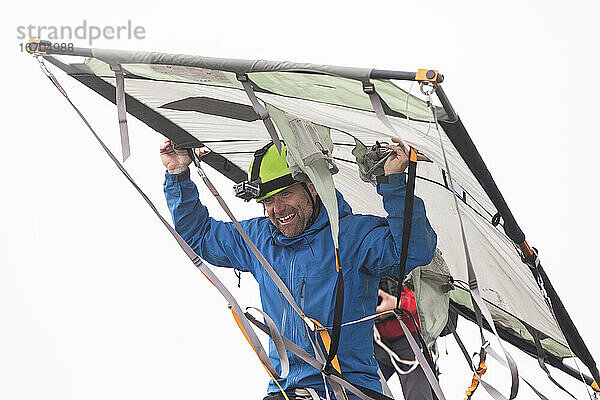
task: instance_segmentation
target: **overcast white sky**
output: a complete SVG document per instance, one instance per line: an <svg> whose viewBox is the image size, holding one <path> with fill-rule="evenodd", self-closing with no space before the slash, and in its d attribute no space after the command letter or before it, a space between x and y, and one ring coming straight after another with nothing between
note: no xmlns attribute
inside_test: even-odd
<svg viewBox="0 0 600 400"><path fill-rule="evenodd" d="M599 359L597 227L600 221L597 210L598 86L598 6L596 1L404 1L359 3L311 1L297 2L81 2L45 3L38 1L9 4L0 17L3 89L0 99L4 125L0 155L4 168L0 213L0 399L132 399L263 398L268 378L236 328L224 301L190 262L101 150L77 116L40 71L35 60L19 51L18 26L82 25L111 26L131 24L145 28L144 40L96 40L92 46L240 58L282 60L402 70L434 67L446 75L445 88L531 244L540 250L541 260L594 356ZM164 213L168 215L162 193L162 166L156 153L162 137L130 117L132 155L126 166ZM118 132L115 107L61 73L56 75L102 137L118 153ZM448 354L442 356L442 384L449 398L460 398L471 379L456 347L447 340ZM565 399L542 375L532 358L517 356L524 374L533 378L551 399ZM244 305L259 305L251 277L245 275L240 291L230 270L222 274ZM578 398L586 398L586 390L558 371L557 378L572 389ZM507 391L506 374L499 366L487 374ZM240 219L258 212L241 203L233 203ZM215 203L203 192L203 200L220 216ZM221 193L230 194L230 185L219 179ZM523 386L521 399L534 395ZM86 40L74 40L75 46L88 46ZM481 388L475 398L489 398ZM462 328L468 338L472 330Z"/></svg>

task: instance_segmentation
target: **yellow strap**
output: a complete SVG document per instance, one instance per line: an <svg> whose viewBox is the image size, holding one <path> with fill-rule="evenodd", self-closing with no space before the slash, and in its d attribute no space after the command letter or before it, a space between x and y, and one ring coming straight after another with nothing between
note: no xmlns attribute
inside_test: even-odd
<svg viewBox="0 0 600 400"><path fill-rule="evenodd" d="M258 353L257 353L240 321L239 317L231 307L231 311L238 327L241 331L255 353L259 359L260 362L263 367L271 378L276 384L282 393L284 397L286 400L290 400L287 395L286 393L280 385L278 381L277 381L269 370L262 362L258 356Z"/></svg>
<svg viewBox="0 0 600 400"><path fill-rule="evenodd" d="M321 339L327 351L328 352L329 352L331 343L331 340L328 331L316 320L309 317L310 320L319 328ZM340 368L338 359L336 355L332 361L332 364L336 370L340 373L341 373L341 368Z"/></svg>

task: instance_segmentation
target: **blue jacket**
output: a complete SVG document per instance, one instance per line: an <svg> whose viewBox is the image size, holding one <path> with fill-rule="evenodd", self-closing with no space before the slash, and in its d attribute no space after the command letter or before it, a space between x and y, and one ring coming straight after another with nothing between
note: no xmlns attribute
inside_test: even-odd
<svg viewBox="0 0 600 400"><path fill-rule="evenodd" d="M339 192L337 194L340 219L339 250L345 285L343 323L375 314L379 277L398 272L401 244L406 174L389 175L389 183L377 185L377 192L383 196L384 209L389 213L387 218L354 214ZM177 175L167 174L164 187L167 202L177 231L202 258L215 266L232 267L251 272L259 284L262 307L275 322L281 333L311 354L314 354L301 319L291 308L231 223L218 221L210 217L207 208L200 203L196 186L190 179L178 182ZM314 223L299 236L291 238L285 237L275 228L267 217L260 217L240 222L246 232L286 285L306 315L319 321L325 326L332 327L335 296L336 268L333 243L327 213L323 207ZM342 373L353 383L381 392L381 386L377 372L378 365L373 355L373 320L342 327L338 356ZM415 196L413 219L406 272L420 265L427 265L433 258L437 237L427 219L423 201ZM290 373L280 384L285 389L299 387L312 387L319 391L325 390L320 372L289 353ZM275 369L280 370L280 364L271 340L269 354ZM277 386L271 381L267 392L278 392Z"/></svg>

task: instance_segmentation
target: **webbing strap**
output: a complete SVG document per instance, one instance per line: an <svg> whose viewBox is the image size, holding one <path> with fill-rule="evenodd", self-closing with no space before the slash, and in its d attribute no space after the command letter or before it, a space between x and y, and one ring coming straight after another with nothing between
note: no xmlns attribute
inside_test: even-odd
<svg viewBox="0 0 600 400"><path fill-rule="evenodd" d="M336 284L336 292L334 310L334 314L331 338L331 346L327 349L328 353L327 364L331 363L336 357L340 339L344 297L344 280L338 250L336 247L335 252L336 265L338 273ZM337 369L340 371L338 365ZM321 332L327 332L326 330Z"/></svg>
<svg viewBox="0 0 600 400"><path fill-rule="evenodd" d="M487 370L487 366L486 366L484 361L482 359L479 364L479 366L474 373L473 377L472 378L471 386L466 390L466 396L465 400L470 400L478 387L480 383L480 379Z"/></svg>
<svg viewBox="0 0 600 400"><path fill-rule="evenodd" d="M255 310L261 314L266 322L269 330L268 336L272 339L275 346L278 354L284 355L284 359L282 359L282 368L280 376L284 377L288 375L289 371L289 363L285 347L282 336L278 330L273 320L267 313L260 309L255 307L247 307L247 310L251 309Z"/></svg>
<svg viewBox="0 0 600 400"><path fill-rule="evenodd" d="M475 373L475 369L471 358L463 342L457 332L454 324L449 318L448 322L448 326L461 350L471 370ZM494 399L503 400L507 399L496 389L479 377L479 380L482 385ZM497 355L493 349L487 347L486 352L488 354L498 361L507 368L506 362L501 357L497 357ZM538 396L542 400L549 400L540 392L529 382L521 376L520 377Z"/></svg>
<svg viewBox="0 0 600 400"><path fill-rule="evenodd" d="M401 283L403 281L407 259L407 254L412 223L412 219L414 199L414 188L416 177L417 152L410 146L409 155L408 175L403 222L402 245L400 266L399 283L397 287L397 303L396 308L399 308L400 303ZM378 119L390 130L394 137L399 138L398 133L387 117L383 108L382 101L372 82L367 81L363 83L363 90L369 97L372 106Z"/></svg>
<svg viewBox="0 0 600 400"><path fill-rule="evenodd" d="M403 225L399 273L396 289L396 295L397 301L396 308L400 308L400 303L402 295L402 283L404 280L411 232L414 203L414 195L416 176L417 158L417 154L414 148L410 147L409 153L408 176L405 197L403 220Z"/></svg>
<svg viewBox="0 0 600 400"><path fill-rule="evenodd" d="M281 378L271 363L269 358L261 343L241 308L233 296L212 271L211 269L206 266L195 252L164 218L150 199L137 184L127 171L96 133L82 113L73 103L57 80L51 72L45 65L41 56L37 56L41 69L74 109L83 121L105 152L125 177L137 191L161 222L171 234L184 252L192 262L215 287L228 302L239 326L251 345L253 349L271 376L276 378ZM287 355L277 354L282 361L282 371L284 368L284 360L287 360Z"/></svg>
<svg viewBox="0 0 600 400"><path fill-rule="evenodd" d="M281 142L278 135L274 125L265 107L261 105L256 96L251 82L246 74L237 74L237 79L242 85L251 103L254 110L258 115L263 122L269 134L279 153L281 154Z"/></svg>
<svg viewBox="0 0 600 400"><path fill-rule="evenodd" d="M506 361L491 348L488 348L487 351L488 354L497 361L504 366L508 368ZM524 381L536 394L541 400L547 400L549 399L545 396L538 390L527 380L524 377L520 376L520 379ZM482 385L486 385L490 386L486 382L482 381Z"/></svg>
<svg viewBox="0 0 600 400"><path fill-rule="evenodd" d="M399 137L397 132L387 117L384 111L381 98L375 90L374 83L367 81L363 83L363 90L369 97L372 106L378 119L392 132L395 137Z"/></svg>
<svg viewBox="0 0 600 400"><path fill-rule="evenodd" d="M244 240L258 260L265 269L284 297L292 307L297 314L302 318L307 328L316 332L315 326L322 328L324 327L317 320L307 317L298 305L287 287L244 230L239 223L224 200L220 195L201 167L200 161L195 153L191 150L190 155L196 165L198 173L200 177L226 213ZM341 327L341 316L343 308L343 288L344 286L342 272L339 266L339 256L336 250L336 262L338 266L338 279L336 285L337 289L336 296L336 304L334 310L334 328L332 332L333 339L331 339L327 330L321 329L319 333L328 353L328 358L322 362L322 368L326 369L331 365L336 371L341 373L339 362L336 355ZM343 392L339 390L332 384L337 398L342 399ZM336 322L338 327L337 332L335 328Z"/></svg>
<svg viewBox="0 0 600 400"><path fill-rule="evenodd" d="M250 180L251 182L255 181L259 179L260 171L260 167L265 154L272 145L271 141L270 143L261 148L255 151L252 164L252 168L250 172Z"/></svg>
<svg viewBox="0 0 600 400"><path fill-rule="evenodd" d="M201 165L194 152L192 152L194 161L199 175L209 190L217 200L219 204L228 216L238 232L260 263L265 269L286 300L291 305L295 312L299 315L307 322L304 313L298 305L287 287L270 264L264 257L242 227L226 203L210 180L202 169Z"/></svg>
<svg viewBox="0 0 600 400"><path fill-rule="evenodd" d="M195 153L191 150L190 155L196 165L198 173L205 184L233 223L235 227L258 260L265 269L284 297L296 312L303 320L311 330L315 330L313 325L323 326L317 321L306 316L301 308L298 306L288 288L246 233L237 220L224 200L220 195L201 167L200 161L197 157ZM332 333L330 338L327 330L321 330L320 334L328 353L326 364L331 365L339 372L341 372L336 356L339 342L343 309L344 289L344 281L339 259L339 254L336 248L336 263L338 271L338 275L336 285L336 297L334 311L334 316Z"/></svg>
<svg viewBox="0 0 600 400"><path fill-rule="evenodd" d="M326 329L316 320L311 318L311 321L315 324L317 329L314 331L319 333L322 342L329 357L331 353L331 343L332 341ZM337 357L338 356L334 356L331 360L323 356L325 366L324 367L326 370L330 363L336 371L341 372L341 371ZM317 347L319 354L321 354L321 350Z"/></svg>
<svg viewBox="0 0 600 400"><path fill-rule="evenodd" d="M334 369L326 378L331 382L336 383L355 394L363 400L394 400L382 394L363 387L358 387L347 381L345 377ZM290 340L283 336L283 340L285 345L288 350L296 355L301 359L316 369L320 371L323 365L317 359ZM251 315L247 314L248 320L264 332L268 334L268 327L263 323L257 320Z"/></svg>
<svg viewBox="0 0 600 400"><path fill-rule="evenodd" d="M299 181L294 180L291 174L286 174L286 175L278 177L260 184L260 191L259 196L264 196L268 193L272 191L283 187L290 186ZM315 209L313 206L313 210Z"/></svg>
<svg viewBox="0 0 600 400"><path fill-rule="evenodd" d="M395 312L394 314L402 329L414 354L416 359L419 363L430 385L438 399L439 400L445 400L445 397L435 375L423 353L424 351L428 351L425 347L422 352L407 326L405 325L399 312Z"/></svg>
<svg viewBox="0 0 600 400"><path fill-rule="evenodd" d="M550 371L547 367L544 360L544 354L545 352L541 344L539 337L539 332L532 329L528 326L526 326L527 329L532 336L534 340L536 348L537 357L538 363L540 367L546 374L549 380L553 383L560 389L566 393L575 400L577 398L567 390L558 382L552 376Z"/></svg>
<svg viewBox="0 0 600 400"><path fill-rule="evenodd" d="M480 293L477 279L470 254L469 247L467 243L464 225L456 195L452 195L457 214L466 261L469 289L473 303L473 308L475 312L482 339L482 353L486 343L483 334L483 328L482 317L485 318L497 340L499 345L503 352L509 368L511 376L511 381L510 400L514 399L518 393L519 381L519 376L517 367L511 355L506 350L502 344L489 310L485 304ZM431 100L431 92L428 96L428 103L434 119L435 126L439 136L440 144L447 174L451 183L452 177L446 153L444 142L440 131L436 112ZM487 389L487 385L482 381L482 385Z"/></svg>
<svg viewBox="0 0 600 400"><path fill-rule="evenodd" d="M305 325L306 333L308 337L314 352L316 359L321 363L322 367L321 374L323 378L325 389L325 395L327 400L331 399L330 398L327 383L331 385L334 392L336 398L346 399L345 392L343 388L337 383L329 381L326 376L324 372L325 366L327 365L325 356L322 351L320 346L317 345L317 330L313 331L309 330L308 326ZM328 335L323 336L322 334L322 339L327 348L328 345L329 337ZM321 324L314 320L313 321L317 326ZM341 371L338 364L338 371L342 372ZM334 361L337 363L337 357Z"/></svg>
<svg viewBox="0 0 600 400"><path fill-rule="evenodd" d="M127 117L124 85L124 78L122 66L117 64L115 65L110 65L111 70L114 71L116 80L116 87L115 98L117 107L122 153L122 160L124 163L130 154L130 146L127 121Z"/></svg>

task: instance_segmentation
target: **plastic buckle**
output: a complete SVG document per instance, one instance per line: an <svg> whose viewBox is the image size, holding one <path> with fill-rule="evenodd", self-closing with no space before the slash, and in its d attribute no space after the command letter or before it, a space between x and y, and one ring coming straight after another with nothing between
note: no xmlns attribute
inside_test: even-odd
<svg viewBox="0 0 600 400"><path fill-rule="evenodd" d="M243 82L247 82L249 79L247 75L245 74L236 73L236 77L238 81Z"/></svg>
<svg viewBox="0 0 600 400"><path fill-rule="evenodd" d="M370 95L375 93L375 91L374 84L371 82L363 82L363 90L366 94Z"/></svg>

